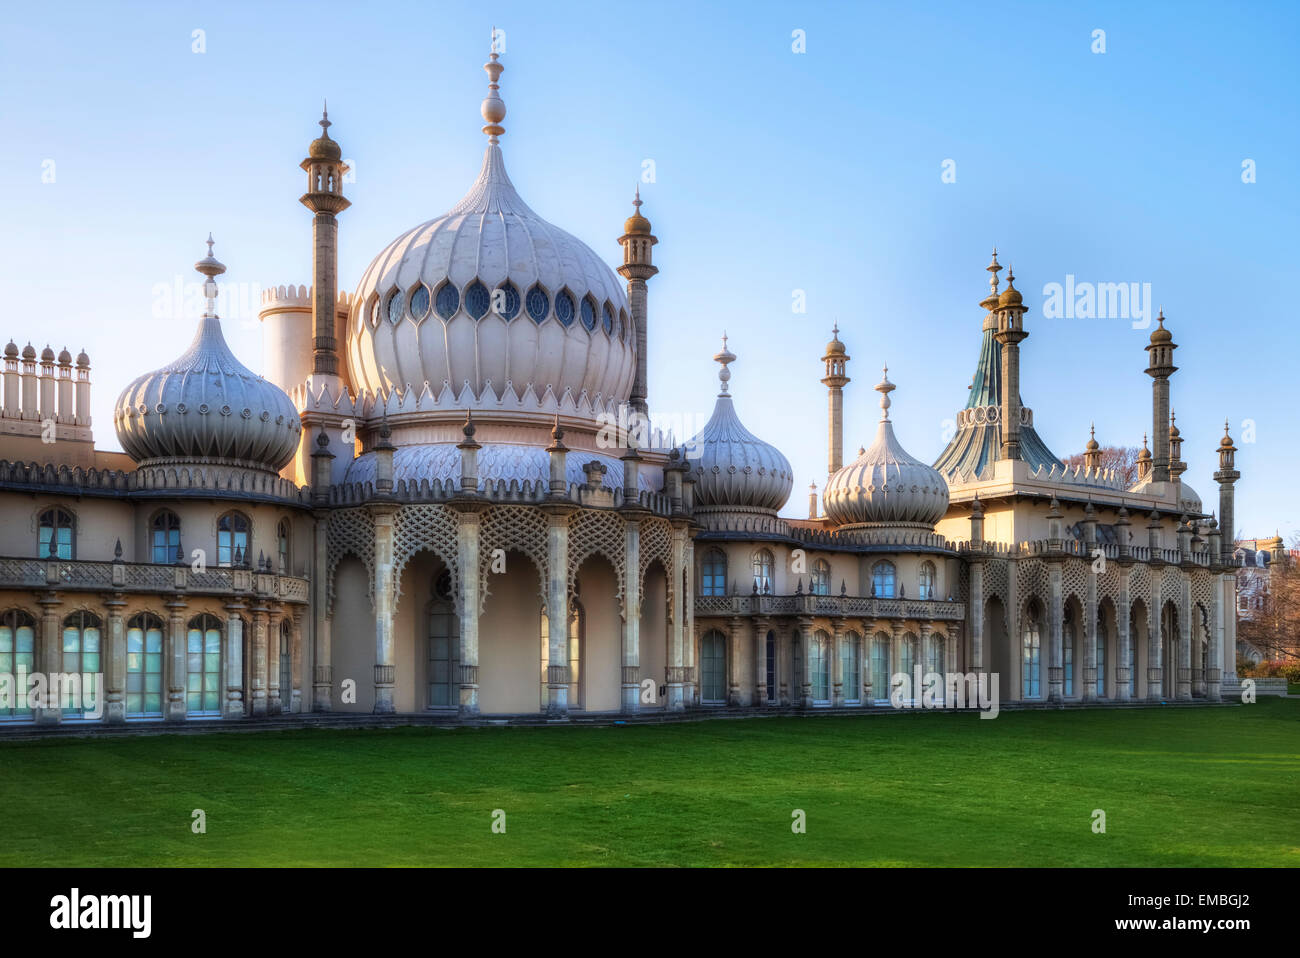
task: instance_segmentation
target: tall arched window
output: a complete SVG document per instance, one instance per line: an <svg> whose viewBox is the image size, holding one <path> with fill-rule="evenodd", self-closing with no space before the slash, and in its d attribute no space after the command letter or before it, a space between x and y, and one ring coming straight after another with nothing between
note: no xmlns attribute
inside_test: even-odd
<svg viewBox="0 0 1300 958"><path fill-rule="evenodd" d="M59 559L70 560L75 557L75 520L71 512L58 508L52 508L40 513L39 521L38 557L43 559L51 557L51 543L54 543L54 555Z"/></svg>
<svg viewBox="0 0 1300 958"><path fill-rule="evenodd" d="M204 613L191 620L187 635L187 713L192 714L219 714L221 691L221 649L222 629L220 619Z"/></svg>
<svg viewBox="0 0 1300 958"><path fill-rule="evenodd" d="M879 598L893 598L895 593L895 579L896 571L893 563L885 560L876 563L872 570L873 596Z"/></svg>
<svg viewBox="0 0 1300 958"><path fill-rule="evenodd" d="M810 678L813 701L819 703L827 703L830 699L830 686L831 638L826 632L818 630L814 634L808 650Z"/></svg>
<svg viewBox="0 0 1300 958"><path fill-rule="evenodd" d="M126 711L128 717L143 717L162 716L162 666L163 622L156 616L141 612L127 622L127 666Z"/></svg>
<svg viewBox="0 0 1300 958"><path fill-rule="evenodd" d="M1106 695L1106 641L1105 620L1103 614L1099 609L1095 644L1096 652L1096 696L1103 699Z"/></svg>
<svg viewBox="0 0 1300 958"><path fill-rule="evenodd" d="M777 646L776 633L772 630L768 630L766 638L766 694L768 702L775 702L777 698Z"/></svg>
<svg viewBox="0 0 1300 958"><path fill-rule="evenodd" d="M1022 631L1022 698L1033 699L1040 697L1040 625L1036 609L1032 607L1026 610Z"/></svg>
<svg viewBox="0 0 1300 958"><path fill-rule="evenodd" d="M757 592L761 594L771 594L773 586L772 577L774 563L773 553L766 549L761 549L754 552L752 560L754 585Z"/></svg>
<svg viewBox="0 0 1300 958"><path fill-rule="evenodd" d="M250 565L249 548L249 540L250 522L242 513L233 512L222 515L218 521L218 565L222 567L246 567Z"/></svg>
<svg viewBox="0 0 1300 958"><path fill-rule="evenodd" d="M915 686L915 668L918 658L917 653L918 638L911 633L904 633L901 642L901 661L899 665L899 671L907 675L907 679L903 689L911 693L903 696L904 701L919 699L921 690Z"/></svg>
<svg viewBox="0 0 1300 958"><path fill-rule="evenodd" d="M1062 626L1063 680L1063 695L1068 696L1074 695L1074 655L1076 632L1073 609L1067 605Z"/></svg>
<svg viewBox="0 0 1300 958"><path fill-rule="evenodd" d="M181 526L179 518L169 510L163 510L154 516L151 527L152 562L156 564L170 564L179 560L177 554L180 547Z"/></svg>
<svg viewBox="0 0 1300 958"><path fill-rule="evenodd" d="M944 698L945 688L944 680L945 670L945 651L944 647L946 636L944 632L931 632L927 639L927 644L925 668L926 672L937 676L934 693L936 700L942 702Z"/></svg>
<svg viewBox="0 0 1300 958"><path fill-rule="evenodd" d="M287 616L281 620L279 634L279 689L282 712L289 713L292 699L292 626Z"/></svg>
<svg viewBox="0 0 1300 958"><path fill-rule="evenodd" d="M278 561L276 569L280 575L290 575L290 543L291 539L289 519L282 519L277 525L277 541Z"/></svg>
<svg viewBox="0 0 1300 958"><path fill-rule="evenodd" d="M889 636L882 632L875 635L872 642L870 667L871 671L871 696L874 701L883 701L888 699L890 694L889 650L890 640Z"/></svg>
<svg viewBox="0 0 1300 958"><path fill-rule="evenodd" d="M934 564L928 560L921 564L919 576L919 583L918 598L925 600L934 599L934 595L936 568Z"/></svg>
<svg viewBox="0 0 1300 958"><path fill-rule="evenodd" d="M701 567L701 596L726 596L726 586L727 564L726 555L720 549L712 548L705 553Z"/></svg>
<svg viewBox="0 0 1300 958"><path fill-rule="evenodd" d="M450 572L445 569L433 584L433 598L429 606L428 654L428 708L449 708L459 704L459 686L454 681L454 665L458 656L459 622L455 613ZM544 629L549 625L544 609L540 620ZM542 677L545 684L546 671L543 667ZM543 643L544 653L548 647Z"/></svg>
<svg viewBox="0 0 1300 958"><path fill-rule="evenodd" d="M26 683L18 683L17 677L20 670L28 674L35 672L35 655L34 651L35 619L29 614L20 610L9 610L0 615L0 674L12 676L12 693L7 701L0 702L0 720L23 720L32 718L32 711L28 704Z"/></svg>
<svg viewBox="0 0 1300 958"><path fill-rule="evenodd" d="M862 688L860 668L861 660L860 656L861 642L859 635L851 631L845 634L841 644L841 666L842 694L845 702L860 702Z"/></svg>
<svg viewBox="0 0 1300 958"><path fill-rule="evenodd" d="M710 630L702 637L700 659L701 699L704 704L726 704L726 638L719 630Z"/></svg>
<svg viewBox="0 0 1300 958"><path fill-rule="evenodd" d="M824 559L817 559L813 565L810 586L810 593L817 595L830 595L831 571L829 564Z"/></svg>
<svg viewBox="0 0 1300 958"><path fill-rule="evenodd" d="M99 697L102 691L97 685L97 675L101 673L101 622L94 614L79 610L66 617L63 624L61 668L64 673L72 674L78 677L71 687L60 687L59 704L65 716L79 716L102 709Z"/></svg>

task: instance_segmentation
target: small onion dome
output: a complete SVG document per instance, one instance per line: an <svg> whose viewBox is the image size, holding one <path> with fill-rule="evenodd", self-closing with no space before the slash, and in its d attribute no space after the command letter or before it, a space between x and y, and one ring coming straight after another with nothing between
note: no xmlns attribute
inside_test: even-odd
<svg viewBox="0 0 1300 958"><path fill-rule="evenodd" d="M322 128L322 135L313 141L309 147L309 158L313 159L337 162L341 160L341 148L328 134L328 127L332 125L328 118L327 108L325 109L320 124Z"/></svg>
<svg viewBox="0 0 1300 958"><path fill-rule="evenodd" d="M1023 300L1021 293L1014 288L1014 272L1012 267L1008 273L1007 288L1000 294L998 303L1000 307L1007 307L1013 305L1021 305Z"/></svg>
<svg viewBox="0 0 1300 958"><path fill-rule="evenodd" d="M744 427L737 416L727 384L731 376L727 366L737 358L727 349L724 335L723 350L713 358L722 365L719 376L722 386L711 418L686 447L698 450L699 456L691 461L691 472L696 478L695 504L698 509L718 511L731 510L774 513L784 506L792 490L794 477L789 461L777 448L757 438Z"/></svg>
<svg viewBox="0 0 1300 958"><path fill-rule="evenodd" d="M5 347L4 353L7 358L17 358L19 354L19 350L15 342L11 340Z"/></svg>
<svg viewBox="0 0 1300 958"><path fill-rule="evenodd" d="M22 354L22 358L26 360L34 360L37 354L30 342L23 348Z"/></svg>
<svg viewBox="0 0 1300 958"><path fill-rule="evenodd" d="M82 367L88 367L90 363L89 355L83 350L77 355L76 362L77 366Z"/></svg>
<svg viewBox="0 0 1300 958"><path fill-rule="evenodd" d="M832 474L822 494L827 516L838 525L865 525L932 529L947 511L949 496L948 486L939 472L906 452L896 438L888 416L889 394L896 386L887 380L887 366L882 382L875 387L881 394L882 415L874 443L854 461Z"/></svg>
<svg viewBox="0 0 1300 958"><path fill-rule="evenodd" d="M70 365L72 362L72 356L66 347L59 352L58 361L61 365Z"/></svg>
<svg viewBox="0 0 1300 958"><path fill-rule="evenodd" d="M113 419L122 449L137 462L216 462L276 472L289 461L297 450L302 426L296 409L286 393L240 364L226 344L215 309L217 289L214 277L226 269L210 253L195 266L205 277L204 290L208 305L190 348L173 363L135 380L119 395Z"/></svg>
<svg viewBox="0 0 1300 958"><path fill-rule="evenodd" d="M1095 440L1095 436L1089 438L1089 440L1086 445L1087 451L1092 452L1098 451L1100 447L1099 443Z"/></svg>
<svg viewBox="0 0 1300 958"><path fill-rule="evenodd" d="M41 357L42 362L49 363L53 363L55 360L55 354L51 347L47 343L47 345L42 352Z"/></svg>
<svg viewBox="0 0 1300 958"><path fill-rule="evenodd" d="M1225 424L1225 433L1219 443L1219 447L1225 449L1231 449L1235 448L1232 440L1228 432L1227 426Z"/></svg>
<svg viewBox="0 0 1300 958"><path fill-rule="evenodd" d="M1153 331L1150 337L1151 344L1162 344L1172 342L1172 333L1163 326L1164 319L1162 309L1158 316L1158 325L1157 329Z"/></svg>
<svg viewBox="0 0 1300 958"><path fill-rule="evenodd" d="M633 205L636 209L633 215L626 219L624 226L625 234L651 235L651 226L650 221L641 215L640 210L642 203L639 196L639 186L638 184Z"/></svg>
<svg viewBox="0 0 1300 958"><path fill-rule="evenodd" d="M846 351L844 343L838 339L838 325L833 325L833 337L826 347L826 351L827 357L834 355L843 355Z"/></svg>
<svg viewBox="0 0 1300 958"><path fill-rule="evenodd" d="M1151 460L1152 456L1147 444L1147 437L1144 433L1143 446L1136 459L1140 462Z"/></svg>

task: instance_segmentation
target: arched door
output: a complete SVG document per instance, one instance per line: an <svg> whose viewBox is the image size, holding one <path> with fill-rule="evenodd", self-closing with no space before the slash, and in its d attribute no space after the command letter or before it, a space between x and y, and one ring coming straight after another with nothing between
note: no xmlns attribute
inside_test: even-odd
<svg viewBox="0 0 1300 958"><path fill-rule="evenodd" d="M710 630L702 637L700 663L701 699L703 704L725 704L726 696L726 640L722 633L716 630Z"/></svg>
<svg viewBox="0 0 1300 958"><path fill-rule="evenodd" d="M428 608L427 659L426 665L428 708L450 708L458 705L458 685L454 680L454 664L458 655L459 625L452 599L450 573L445 571L434 582L433 596Z"/></svg>

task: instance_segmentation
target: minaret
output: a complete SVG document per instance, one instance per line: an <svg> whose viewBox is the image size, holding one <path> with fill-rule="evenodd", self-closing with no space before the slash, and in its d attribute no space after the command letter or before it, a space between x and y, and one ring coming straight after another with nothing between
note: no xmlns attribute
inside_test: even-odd
<svg viewBox="0 0 1300 958"><path fill-rule="evenodd" d="M1176 425L1176 417L1171 409L1170 421L1169 440L1170 476L1172 480L1181 481L1181 475L1187 470L1187 464L1181 460L1181 450L1182 442L1180 433Z"/></svg>
<svg viewBox="0 0 1300 958"><path fill-rule="evenodd" d="M1169 465L1170 461L1169 429L1170 423L1170 399L1169 378L1177 370L1172 361L1173 350L1177 348L1169 331L1163 327L1164 318L1162 309L1158 316L1159 327L1151 334L1149 345L1145 348L1149 355L1149 363L1145 372L1153 378L1153 449L1152 482L1169 482L1171 477Z"/></svg>
<svg viewBox="0 0 1300 958"><path fill-rule="evenodd" d="M1220 491L1219 522L1222 535L1222 561L1228 562L1235 551L1234 498L1234 484L1240 477L1240 472L1235 469L1235 455L1236 449L1230 436L1228 423L1225 419L1225 431L1218 447L1219 463L1220 469L1214 473L1215 480L1219 483Z"/></svg>
<svg viewBox="0 0 1300 958"><path fill-rule="evenodd" d="M999 413L1002 437L1000 454L1002 459L1017 460L1021 458L1020 433L1019 345L1028 335L1023 329L1023 317L1025 310L1021 293L1014 288L1014 270L1008 272L1008 285L998 298L996 340L1002 347L1002 387Z"/></svg>
<svg viewBox="0 0 1300 958"><path fill-rule="evenodd" d="M342 194L342 178L349 168L342 162L340 146L329 137L328 130L330 123L326 108L320 121L322 135L310 144L308 157L301 162L301 168L308 173L308 189L299 201L314 213L313 228L313 357L311 369L313 376L337 376L339 372L338 354L339 345L335 336L337 300L337 215L352 204Z"/></svg>
<svg viewBox="0 0 1300 958"><path fill-rule="evenodd" d="M838 338L838 325L833 326L833 339L828 343L824 357L826 376L820 381L828 387L828 475L832 475L842 467L843 387L852 380L846 375L846 365L850 358L845 351L845 346Z"/></svg>
<svg viewBox="0 0 1300 958"><path fill-rule="evenodd" d="M1100 469L1101 463L1101 452L1099 444L1095 439L1095 423L1090 425L1090 438L1087 443L1085 452L1083 457L1084 461L1085 470L1094 474Z"/></svg>
<svg viewBox="0 0 1300 958"><path fill-rule="evenodd" d="M652 247L658 243L651 231L651 224L640 212L639 184L633 203L635 211L625 222L624 233L618 240L624 251L624 262L617 270L627 281L627 293L635 335L636 355L635 375L630 401L633 411L643 416L648 415L647 394L647 292L646 281L659 271L652 264Z"/></svg>
<svg viewBox="0 0 1300 958"><path fill-rule="evenodd" d="M1143 446L1138 455L1136 460L1137 474L1137 480L1140 482L1149 479L1152 471L1152 459L1150 451L1148 447L1148 438L1146 433L1144 433L1143 440Z"/></svg>

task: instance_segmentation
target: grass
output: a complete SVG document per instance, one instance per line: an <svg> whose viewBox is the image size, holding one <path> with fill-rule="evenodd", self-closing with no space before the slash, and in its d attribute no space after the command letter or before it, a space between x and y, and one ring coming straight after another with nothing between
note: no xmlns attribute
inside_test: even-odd
<svg viewBox="0 0 1300 958"><path fill-rule="evenodd" d="M0 843L0 865L164 865L681 865L1300 866L1300 701L1265 697L1258 704L1232 708L1006 712L991 722L972 715L926 714L878 718L765 719L601 728L323 730L0 743L5 842ZM207 834L191 833L192 810L205 811ZM794 809L806 812L807 834L791 832ZM506 834L492 834L494 809L505 810ZM1093 810L1106 812L1106 834L1092 832Z"/></svg>

